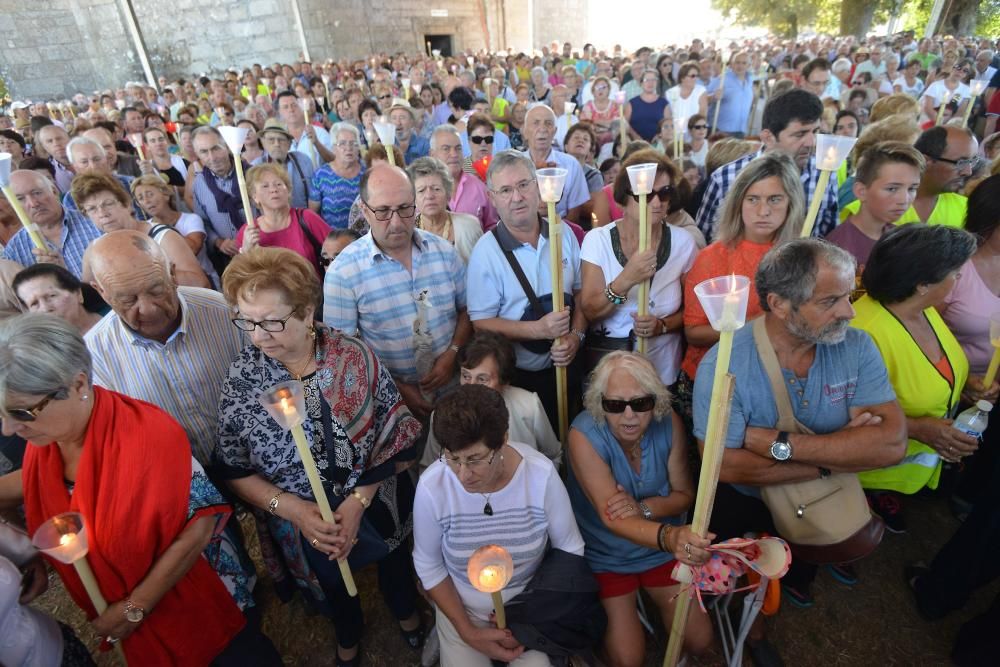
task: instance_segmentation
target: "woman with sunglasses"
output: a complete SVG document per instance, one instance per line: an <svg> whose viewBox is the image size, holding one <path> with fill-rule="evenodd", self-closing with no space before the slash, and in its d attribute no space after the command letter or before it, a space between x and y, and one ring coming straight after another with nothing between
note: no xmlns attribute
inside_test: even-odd
<svg viewBox="0 0 1000 667"><path fill-rule="evenodd" d="M603 358L594 372L584 398L585 411L575 418L569 436L568 456L570 464L567 485L576 520L586 544L586 558L598 581L601 601L608 618L603 657L609 665L639 667L645 658L645 635L635 608L640 586L657 605L665 630L669 633L681 585L674 577L676 565L699 566L710 558L706 548L714 535L701 538L683 523L683 514L693 506L694 489L688 464L687 438L681 419L670 409L671 396L648 358L620 350ZM697 607L691 610L683 640L688 653L702 653L712 644L712 625L707 615Z"/></svg>
<svg viewBox="0 0 1000 667"><path fill-rule="evenodd" d="M439 160L430 156L416 159L406 170L415 189L415 202L418 212L415 224L417 228L430 232L452 243L463 262L467 264L473 248L483 233L479 219L472 215L449 211L448 207L454 188L454 182L445 165Z"/></svg>
<svg viewBox="0 0 1000 667"><path fill-rule="evenodd" d="M962 61L954 64L950 69L941 71L946 76L928 85L925 89L921 98L921 108L927 119L932 121L936 119L940 105L955 102L959 105L960 112L964 113L964 104L971 99L971 90L965 82L974 65L969 61Z"/></svg>
<svg viewBox="0 0 1000 667"><path fill-rule="evenodd" d="M53 314L29 313L9 318L0 323L0 356L4 370L0 382L4 431L28 440L22 469L0 478L0 511L24 505L28 531L34 534L45 521L65 512L80 512L87 527L88 562L109 607L97 614L75 568L48 558L73 600L81 608L106 649L119 642L130 664L282 664L271 642L247 618L255 613L249 583L253 568L246 569L221 531L233 511L194 458L184 430L173 418L155 406L93 385L91 356L77 328Z"/></svg>
<svg viewBox="0 0 1000 667"><path fill-rule="evenodd" d="M591 89L594 98L585 104L580 113L580 120L591 122L594 126L598 136L598 143L601 147L614 139L611 129L611 123L620 117L619 105L610 99L611 83L608 77L602 75L595 77Z"/></svg>
<svg viewBox="0 0 1000 667"><path fill-rule="evenodd" d="M580 252L582 280L581 303L590 327L584 346L585 369L589 371L594 368L602 356L613 350L633 350L638 337L647 339L647 353L664 384L671 385L677 380L682 351L682 307L685 276L694 264L697 248L691 235L681 229L665 223L670 201L676 196L675 188L680 176L676 167L659 152L649 149L635 152L627 158L614 184L614 198L624 211L621 219L590 231L585 238ZM651 230L648 250L639 252L639 222L640 208L637 195L632 194L627 167L646 163L657 164L652 193L647 198L647 214ZM649 314L638 316L638 287L647 279L651 281L649 291Z"/></svg>
<svg viewBox="0 0 1000 667"><path fill-rule="evenodd" d="M696 114L689 117L687 123L687 128L688 142L690 147L687 156L687 158L703 171L705 169L710 143L707 138L709 129L708 120L706 116L702 114Z"/></svg>
<svg viewBox="0 0 1000 667"><path fill-rule="evenodd" d="M335 559L346 558L353 571L377 562L381 591L407 643L415 650L422 645L423 636L409 552L404 546L410 531L413 485L406 469L414 462L420 426L407 409L389 373L366 344L315 321L321 285L314 268L298 254L283 248L256 248L235 257L223 275L223 293L236 312L232 323L245 332L250 342L230 368L220 399L218 440L213 458L219 462L219 475L243 501L260 511L281 553L273 557L284 562L304 596L333 621L336 638L336 666L358 666L363 622L360 598L347 593ZM267 388L291 380L303 382L305 398L304 430L336 517L336 526L323 521L291 435L267 414L259 399Z"/></svg>
<svg viewBox="0 0 1000 667"><path fill-rule="evenodd" d="M478 173L472 168L472 164L491 156L494 152L496 127L486 113L475 113L467 119L466 130L469 143L470 154L463 168L466 172Z"/></svg>
<svg viewBox="0 0 1000 667"><path fill-rule="evenodd" d="M506 548L513 560L513 577L500 593L506 602L523 592L541 565L547 549L583 556L584 547L565 488L553 463L534 448L508 440L508 411L502 394L485 386L465 383L441 399L435 408L434 434L444 452L420 477L414 502L414 565L430 600L436 605L436 629L440 642L442 667L490 667L491 660L509 663L513 667L546 667L551 664L546 654L525 648L510 629L497 629L493 616L494 605L489 594L478 591L470 583L467 568L470 556L478 547L493 544Z"/></svg>
<svg viewBox="0 0 1000 667"><path fill-rule="evenodd" d="M695 115L707 116L708 103L707 89L699 83L700 70L696 62L686 62L679 69L679 83L666 91L665 96L669 103L675 123L681 119L689 119Z"/></svg>

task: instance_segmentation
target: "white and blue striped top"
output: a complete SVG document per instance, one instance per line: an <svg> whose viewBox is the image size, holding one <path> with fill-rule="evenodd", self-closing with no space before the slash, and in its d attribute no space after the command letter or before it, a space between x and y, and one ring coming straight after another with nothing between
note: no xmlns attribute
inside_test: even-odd
<svg viewBox="0 0 1000 667"><path fill-rule="evenodd" d="M455 474L441 459L430 465L420 478L414 503L414 562L416 571L426 589L431 589L450 577L468 613L485 622L494 608L490 595L476 590L469 582L467 574L468 559L477 548L490 544L502 545L510 554L514 563L513 578L501 593L505 602L520 594L532 578L549 546L579 555L583 555L584 543L576 523L566 490L552 462L542 454L528 446L518 443L508 443L522 458L510 482L500 490L489 494L493 516L484 515L484 495L466 491Z"/></svg>

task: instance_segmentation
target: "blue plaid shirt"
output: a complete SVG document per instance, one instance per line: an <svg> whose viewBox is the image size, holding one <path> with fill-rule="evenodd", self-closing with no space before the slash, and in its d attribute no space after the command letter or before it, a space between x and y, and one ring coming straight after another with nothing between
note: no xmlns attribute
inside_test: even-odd
<svg viewBox="0 0 1000 667"><path fill-rule="evenodd" d="M759 152L744 156L717 169L710 177L696 219L696 224L710 242L715 238L718 221L718 216L725 198L740 171L754 159L763 154L763 148ZM822 239L838 225L837 183L835 178L831 178L818 212L816 221L811 235ZM804 191L807 208L816 188L820 172L815 166L815 156L812 156L800 177Z"/></svg>
<svg viewBox="0 0 1000 667"><path fill-rule="evenodd" d="M78 212L64 208L60 244L58 248L46 238L46 245L52 250L59 252L68 270L79 279L82 275L83 257L85 251L91 242L100 237L101 233L91 221ZM17 262L26 267L35 264L36 260L32 251L33 245L27 230L22 228L10 239L3 252L3 258Z"/></svg>
<svg viewBox="0 0 1000 667"><path fill-rule="evenodd" d="M357 335L375 351L397 381L413 384L419 380L413 345L414 323L418 315L418 300L423 297L428 305L427 325L432 339L435 358L447 350L453 337L460 312L466 309L466 267L449 241L415 228L413 235L411 272L380 250L370 232L341 252L328 269L324 285L324 323L349 335Z"/></svg>

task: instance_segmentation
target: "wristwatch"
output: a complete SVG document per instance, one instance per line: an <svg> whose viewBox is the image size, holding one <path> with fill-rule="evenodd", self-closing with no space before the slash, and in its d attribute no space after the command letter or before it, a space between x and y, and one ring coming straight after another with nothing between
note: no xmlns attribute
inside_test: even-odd
<svg viewBox="0 0 1000 667"><path fill-rule="evenodd" d="M832 471L829 469L822 466L818 467L819 473L819 479L827 479L832 475Z"/></svg>
<svg viewBox="0 0 1000 667"><path fill-rule="evenodd" d="M770 447L770 454L773 459L777 461L789 461L792 457L792 447L788 439L790 434L785 431L780 431L775 440Z"/></svg>
<svg viewBox="0 0 1000 667"><path fill-rule="evenodd" d="M141 607L135 605L131 599L127 597L125 600L125 604L124 613L127 621L131 623L139 623L143 621L145 614L145 610Z"/></svg>
<svg viewBox="0 0 1000 667"><path fill-rule="evenodd" d="M648 506L644 501L640 501L637 503L640 511L644 519L649 520L653 519L653 514L651 510Z"/></svg>

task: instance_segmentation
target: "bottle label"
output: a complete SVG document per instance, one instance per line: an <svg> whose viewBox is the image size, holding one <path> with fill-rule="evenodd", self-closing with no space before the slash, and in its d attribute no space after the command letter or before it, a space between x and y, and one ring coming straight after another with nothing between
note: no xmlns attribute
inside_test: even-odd
<svg viewBox="0 0 1000 667"><path fill-rule="evenodd" d="M978 431L971 429L970 427L960 426L956 424L955 428L961 432L971 436L978 440L982 440L982 433Z"/></svg>

